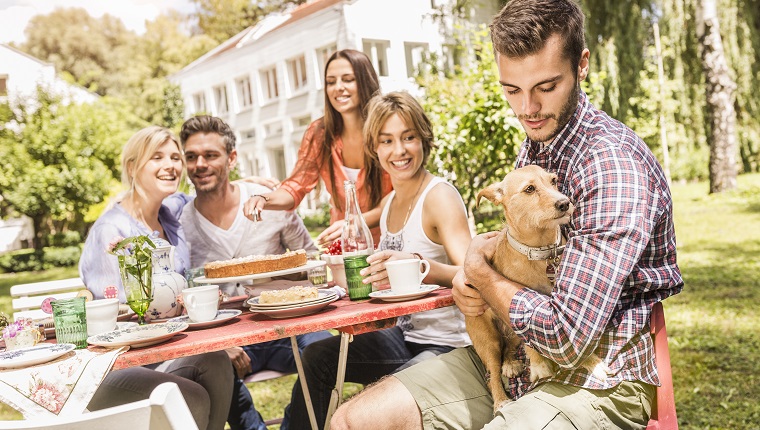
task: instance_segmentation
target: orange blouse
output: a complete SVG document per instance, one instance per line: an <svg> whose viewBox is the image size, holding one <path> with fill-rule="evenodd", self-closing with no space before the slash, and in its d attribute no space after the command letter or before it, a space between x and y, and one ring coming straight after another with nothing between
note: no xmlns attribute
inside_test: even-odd
<svg viewBox="0 0 760 430"><path fill-rule="evenodd" d="M294 208L298 206L308 192L314 189L321 177L326 189L331 194L333 179L327 164L322 165L321 148L325 138L325 129L322 117L311 123L304 135L298 155L298 159L290 177L281 183L280 188L285 190L291 194L295 201ZM333 164L336 183L336 196L331 195L330 204L331 224L344 218L344 212L337 209L336 197L340 203L340 207L345 206L345 194L343 183L348 178L343 168L343 143L341 138L337 137L331 147L331 160ZM370 205L369 187L365 186L366 169L362 168L356 182L357 195L361 211L364 212L373 209ZM390 177L383 169L382 174L382 196L387 195L392 189ZM373 238L376 245L379 241L380 231L379 226L372 229Z"/></svg>

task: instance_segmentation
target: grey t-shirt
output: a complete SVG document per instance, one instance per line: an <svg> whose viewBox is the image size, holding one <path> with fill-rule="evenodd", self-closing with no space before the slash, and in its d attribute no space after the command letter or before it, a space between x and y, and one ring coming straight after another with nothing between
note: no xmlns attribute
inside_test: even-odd
<svg viewBox="0 0 760 430"><path fill-rule="evenodd" d="M191 267L201 267L208 262L264 254L280 254L288 250L304 249L309 252L318 250L300 217L293 211L262 211L262 221L254 223L243 215L242 208L250 195L266 193L272 191L261 185L249 183L236 184L240 190L240 200L239 209L235 219L229 229L225 230L213 224L196 210L193 198L184 206L180 219L190 250ZM221 290L231 296L246 295L243 285L251 284L251 281L220 285Z"/></svg>

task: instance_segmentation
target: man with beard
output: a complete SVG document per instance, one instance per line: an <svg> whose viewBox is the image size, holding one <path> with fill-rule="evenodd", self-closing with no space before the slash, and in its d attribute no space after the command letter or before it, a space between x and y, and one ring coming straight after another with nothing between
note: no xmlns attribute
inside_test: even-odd
<svg viewBox="0 0 760 430"><path fill-rule="evenodd" d="M670 190L660 165L645 143L624 125L592 106L579 86L588 74L589 52L585 45L583 12L574 0L510 0L494 19L490 27L501 83L507 100L528 135L517 158L516 168L534 163L558 175L558 187L577 207L563 233L567 239L551 296L545 296L503 277L490 266L498 235L494 232L476 237L469 247L463 270L454 277L453 292L456 304L465 315L478 316L488 307L512 327L521 340L558 365L552 376L532 382L527 368L515 378L501 378L512 401L498 407L496 414L482 362L472 347L460 348L388 377L340 407L331 421L331 429L484 428L488 429L599 428L645 429L659 382L649 327L649 317L653 304L681 291L683 282L676 260L676 246ZM592 352L601 357L611 370L606 378L598 378L579 366Z"/></svg>
<svg viewBox="0 0 760 430"><path fill-rule="evenodd" d="M219 118L203 115L188 119L182 126L180 137L187 163L187 173L196 190L196 197L184 206L180 219L190 250L192 267L201 267L207 262L264 254L280 254L288 250L305 249L308 253L317 249L302 221L294 211L266 211L267 223L254 223L244 216L242 209L249 197L272 191L265 186L248 182L230 183L229 174L237 162L236 139L230 127ZM242 429L266 430L263 420L255 408L247 388L241 380L245 375L267 369L290 373L296 370L290 339L286 339L227 349L237 375L228 422L233 430ZM324 331L297 336L300 349L315 341L330 337L329 332ZM219 286L228 295L245 295L245 288L239 283Z"/></svg>

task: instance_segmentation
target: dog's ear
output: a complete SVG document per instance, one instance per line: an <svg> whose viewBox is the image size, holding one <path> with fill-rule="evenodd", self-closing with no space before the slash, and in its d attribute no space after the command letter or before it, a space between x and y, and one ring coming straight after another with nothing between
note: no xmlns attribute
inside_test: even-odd
<svg viewBox="0 0 760 430"><path fill-rule="evenodd" d="M501 188L502 183L497 183L489 186L480 191L476 197L476 206L479 206L480 200L483 196L496 205L502 204L503 192Z"/></svg>

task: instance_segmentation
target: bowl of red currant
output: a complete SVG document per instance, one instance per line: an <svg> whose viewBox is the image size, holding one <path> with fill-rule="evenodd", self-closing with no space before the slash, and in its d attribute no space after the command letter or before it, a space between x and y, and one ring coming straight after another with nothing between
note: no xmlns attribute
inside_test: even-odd
<svg viewBox="0 0 760 430"><path fill-rule="evenodd" d="M332 275L332 280L338 285L347 290L347 284L342 253L341 240L339 239L328 246L324 253L320 256L326 263Z"/></svg>

